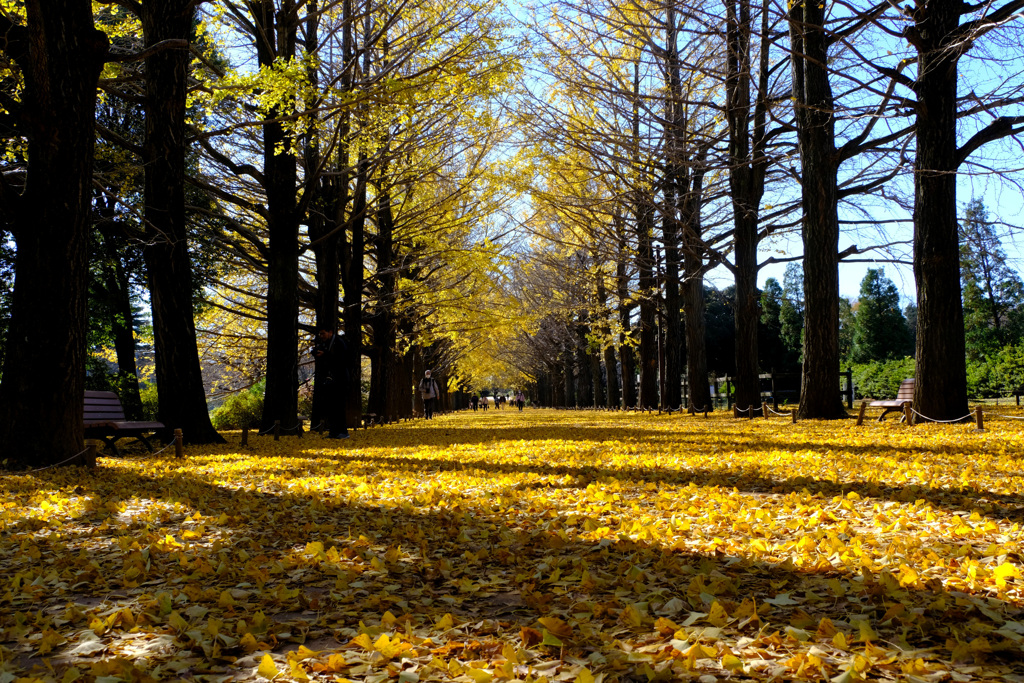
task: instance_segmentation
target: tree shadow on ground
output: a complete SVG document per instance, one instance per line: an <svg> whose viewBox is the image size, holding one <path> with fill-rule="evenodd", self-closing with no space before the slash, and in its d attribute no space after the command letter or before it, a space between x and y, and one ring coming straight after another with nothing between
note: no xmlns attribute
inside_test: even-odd
<svg viewBox="0 0 1024 683"><path fill-rule="evenodd" d="M100 471L83 473L80 488L114 502L145 494L182 504L181 513L150 532L181 537L184 516L197 510L207 517L230 514L228 524L208 523L226 535L215 543L150 544L142 589L124 574L133 550L121 550L112 508L103 505L81 520L98 571L72 588L59 588L44 597L57 606L95 595L106 595L105 614L114 603L163 590L182 614L191 604L208 608L233 623L261 611L270 619L269 634L299 633L328 649L342 649L364 624L374 628L389 612L411 626L429 627L450 612L465 624L438 635L437 645L456 643L438 657L481 658L491 642L522 644L523 627L540 629L538 618L556 616L576 624L562 648L534 645L539 662L583 658L616 680L647 681L644 664L669 665L680 676L679 661L640 654L636 648L676 638L739 650L741 637L757 643L765 661L784 667L794 653L829 646L837 630L860 652L863 637L888 650L896 662L960 657L1024 675L1024 652L1019 644L995 634L1005 621L1024 621L1020 606L989 596L947 591L938 579L921 578L903 586L890 572L832 565L824 555L816 554L807 567L735 554L699 553L628 538L617 528L600 539L588 537L581 526L542 513L510 515L500 506L483 503L473 509L444 509L424 500L378 506L354 501L344 492L277 492L231 487L183 474L157 478L127 472L116 479L117 491ZM144 633L176 635L171 649L199 658L191 673L233 671L255 661L239 649L225 648L221 656L241 657L230 666L206 653L197 638L158 622L143 626ZM37 535L35 541L42 552L33 569L42 575L75 542L72 537ZM256 589L226 607L222 590L243 584ZM76 663L70 643L47 656L58 665ZM655 618L672 618L680 633L658 633ZM1 625L9 629L17 606L7 600ZM292 640L265 637L277 651L298 646ZM117 628L102 637L116 651ZM37 656L20 660L24 668L43 663ZM717 663L705 658L700 667L714 673ZM969 647L983 637L988 647Z"/></svg>

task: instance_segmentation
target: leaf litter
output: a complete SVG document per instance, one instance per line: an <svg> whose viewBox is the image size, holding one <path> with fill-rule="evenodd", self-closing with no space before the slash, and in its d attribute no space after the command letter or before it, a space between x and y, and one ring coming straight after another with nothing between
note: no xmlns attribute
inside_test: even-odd
<svg viewBox="0 0 1024 683"><path fill-rule="evenodd" d="M802 680L1024 681L1021 534L1024 437L1014 422L990 422L984 434L960 427L766 421L596 412L529 411L454 415L360 432L344 444L308 437L189 448L187 458L102 459L96 470L69 469L0 477L0 681L97 682L171 680L222 681L553 681Z"/></svg>

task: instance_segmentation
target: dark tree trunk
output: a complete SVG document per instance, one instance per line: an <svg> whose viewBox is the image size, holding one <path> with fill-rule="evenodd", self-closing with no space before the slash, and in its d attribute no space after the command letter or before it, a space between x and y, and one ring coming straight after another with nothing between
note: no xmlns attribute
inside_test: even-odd
<svg viewBox="0 0 1024 683"><path fill-rule="evenodd" d="M727 16L726 39L727 44L726 115L729 126L729 140L730 192L733 206L735 239L734 273L736 286L735 311L736 346L735 351L735 401L740 408L760 405L757 331L759 318L757 278L759 267L757 262L759 207L764 188L766 165L763 149L765 133L766 98L768 85L768 34L767 13L762 8L762 31L761 56L752 151L750 123L750 94L751 68L750 45L752 19L749 0L727 0Z"/></svg>
<svg viewBox="0 0 1024 683"><path fill-rule="evenodd" d="M663 242L665 250L664 295L665 310L664 333L664 352L662 406L676 409L682 405L681 385L682 375L681 341L683 336L679 282L679 269L680 225L678 211L686 173L686 111L681 88L680 64L677 48L678 34L674 7L670 4L667 10L666 67L669 97L666 104L665 147L666 151L665 168L663 223Z"/></svg>
<svg viewBox="0 0 1024 683"><path fill-rule="evenodd" d="M601 357L598 351L595 349L589 351L588 355L591 381L593 389L593 407L602 407L606 402L604 384L602 380L601 361Z"/></svg>
<svg viewBox="0 0 1024 683"><path fill-rule="evenodd" d="M564 387L564 401L565 407L578 407L576 392L575 375L574 364L575 366L575 356L570 342L565 342L563 346L562 360Z"/></svg>
<svg viewBox="0 0 1024 683"><path fill-rule="evenodd" d="M12 112L28 141L28 168L24 193L15 197L9 185L2 189L2 217L17 242L12 313L0 392L0 445L6 458L27 466L43 466L68 460L83 449L83 414L85 361L87 268L87 237L93 160L96 87L108 44L105 35L94 29L90 3L80 0L26 1L26 26L15 26L0 16L0 27L6 38L5 52L17 62L25 78L21 109Z"/></svg>
<svg viewBox="0 0 1024 683"><path fill-rule="evenodd" d="M685 314L685 329L688 388L687 405L690 411L713 409L708 381L705 303L703 275L704 271L700 207L702 203L704 166L702 154L694 172L688 200L684 203L683 221L684 282L683 287L683 306Z"/></svg>
<svg viewBox="0 0 1024 683"><path fill-rule="evenodd" d="M577 369L578 405L582 407L592 407L594 403L593 385L591 373L590 358L587 341L587 325L581 322L577 327L576 332L577 336L575 352L575 364Z"/></svg>
<svg viewBox="0 0 1024 683"><path fill-rule="evenodd" d="M224 443L210 422L196 340L194 319L192 267L188 247L188 229L185 212L185 176L186 102L188 91L188 71L191 55L187 49L177 48L157 52L146 59L145 217L148 240L144 253L149 279L154 331L155 371L158 393L158 418L169 429L180 428L187 443ZM185 0L145 0L140 6L145 45L152 46L166 40L188 40L191 35L195 11L193 2Z"/></svg>
<svg viewBox="0 0 1024 683"><path fill-rule="evenodd" d="M380 180L382 188L378 192L376 252L376 267L378 284L372 324L373 338L371 380L368 411L380 415L386 414L388 403L387 394L391 384L388 377L393 371L396 362L397 330L394 311L397 279L393 263L393 231L394 221L390 195L386 187L387 163L381 167Z"/></svg>
<svg viewBox="0 0 1024 683"><path fill-rule="evenodd" d="M551 373L552 389L552 407L566 407L567 405L565 393L564 366L561 362L556 361L553 366Z"/></svg>
<svg viewBox="0 0 1024 683"><path fill-rule="evenodd" d="M604 341L604 352L605 372L607 380L606 407L611 408L619 407L621 398L614 345L610 342L611 330L608 322L607 295L603 275L599 274L597 281L597 292L598 302L601 318L601 336Z"/></svg>
<svg viewBox="0 0 1024 683"><path fill-rule="evenodd" d="M387 408L387 415L390 421L412 417L412 399L411 392L414 384L413 365L413 355L410 350L400 356L396 356L388 373ZM403 335L412 335L414 326L408 322L404 322L399 326Z"/></svg>
<svg viewBox="0 0 1024 683"><path fill-rule="evenodd" d="M789 17L791 38L794 102L801 162L804 260L805 308L804 355L799 413L800 418L832 419L846 416L839 392L838 227L837 157L834 134L834 105L829 80L824 6L815 1L799 0L793 4Z"/></svg>
<svg viewBox="0 0 1024 683"><path fill-rule="evenodd" d="M640 293L639 344L640 375L639 408L651 408L658 405L658 353L655 321L657 305L657 295L652 238L653 209L648 196L642 195L637 198L636 209L636 226L638 241L637 266Z"/></svg>
<svg viewBox="0 0 1024 683"><path fill-rule="evenodd" d="M628 277L626 261L625 239L620 240L616 265L616 279L619 321L621 330L619 340L619 352L621 368L621 388L624 408L635 407L637 403L635 358L633 343L633 332L631 322L631 314L632 308L629 302ZM617 216L619 235L623 234L623 226Z"/></svg>
<svg viewBox="0 0 1024 683"><path fill-rule="evenodd" d="M347 402L348 420L350 424L358 424L362 411L361 371L363 348L363 291L365 283L364 267L365 245L365 216L367 201L367 179L369 164L365 159L361 159L358 166L351 213L347 223L351 236L343 245L342 283L343 287L343 322L349 350L349 396Z"/></svg>
<svg viewBox="0 0 1024 683"><path fill-rule="evenodd" d="M344 234L344 215L349 199L349 175L337 168L335 174L321 175L310 189L317 196L308 204L312 208L307 219L310 245L315 257L316 301L316 321L318 329L339 330L339 303L341 268L341 250ZM342 64L350 65L353 51L352 28L352 0L342 2ZM349 149L350 112L346 108L338 116L339 141L336 166L347 169ZM305 159L305 171L307 175L316 173L323 161L318 139L320 131L313 129L307 136ZM324 425L325 401L326 393L322 385L323 372L315 372L311 422L315 425ZM309 45L318 45L320 14L316 11L319 3L313 0L308 13L305 40ZM342 73L341 90L348 93L352 87L351 68ZM311 84L318 85L318 70L312 66L306 71ZM320 367L320 360L316 360L316 368Z"/></svg>
<svg viewBox="0 0 1024 683"><path fill-rule="evenodd" d="M956 194L957 144L957 62L962 48L951 43L963 9L962 0L918 2L912 41L918 49L918 76L915 89L917 94L914 231L914 269L918 300L914 407L923 415L936 420L952 420L968 414L964 325L961 291Z"/></svg>
<svg viewBox="0 0 1024 683"><path fill-rule="evenodd" d="M298 363L299 215L297 203L297 161L291 150L292 138L280 121L268 120L262 127L263 174L268 216L267 347L266 380L261 428L268 430L278 419L286 429L298 423ZM261 0L253 4L254 22L260 32L255 36L259 66L267 67L279 60L293 60L297 39L297 27L292 17L292 1L286 0L278 13L272 0ZM273 109L270 113L271 120L280 113Z"/></svg>

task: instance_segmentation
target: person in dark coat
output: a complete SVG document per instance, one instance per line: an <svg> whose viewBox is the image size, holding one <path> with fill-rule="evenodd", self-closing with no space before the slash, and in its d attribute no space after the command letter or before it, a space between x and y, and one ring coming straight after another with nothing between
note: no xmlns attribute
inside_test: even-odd
<svg viewBox="0 0 1024 683"><path fill-rule="evenodd" d="M347 347L343 334L337 333L334 329L322 326L319 331L314 353L318 361L316 370L318 382L321 388L328 428L328 438L337 439L349 439L346 418L346 405L348 385L345 363Z"/></svg>
<svg viewBox="0 0 1024 683"><path fill-rule="evenodd" d="M431 370L426 370L423 378L419 383L418 387L423 401L425 418L429 420L432 419L439 393L439 388L436 380L431 378Z"/></svg>

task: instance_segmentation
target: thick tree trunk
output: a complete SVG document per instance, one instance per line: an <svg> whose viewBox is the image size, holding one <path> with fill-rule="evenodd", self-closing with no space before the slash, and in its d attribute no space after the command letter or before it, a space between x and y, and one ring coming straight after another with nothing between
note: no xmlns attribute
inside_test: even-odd
<svg viewBox="0 0 1024 683"><path fill-rule="evenodd" d="M25 27L12 25L0 17L0 27L7 38L6 51L21 67L25 82L18 118L28 139L28 168L24 194L10 197L11 188L4 188L2 214L17 243L12 313L0 392L0 448L9 460L33 467L61 463L83 450L83 414L85 361L87 266L87 236L93 160L96 87L108 43L104 34L94 29L90 3L80 0L27 1L25 5L27 20Z"/></svg>
<svg viewBox="0 0 1024 683"><path fill-rule="evenodd" d="M677 47L678 34L675 10L671 3L667 9L666 54L666 68L669 97L666 104L664 205L662 220L662 239L665 251L664 296L665 311L663 352L664 356L661 405L668 408L679 408L682 404L682 367L681 344L683 335L679 281L679 267L680 227L678 202L682 202L686 184L686 111L682 93L680 66Z"/></svg>
<svg viewBox="0 0 1024 683"><path fill-rule="evenodd" d="M362 396L361 381L363 346L363 291L365 283L364 265L365 247L365 227L367 200L367 177L370 164L362 158L358 165L351 213L347 222L351 234L343 258L342 276L343 294L343 322L349 350L349 396L347 402L348 424L358 424L362 411Z"/></svg>
<svg viewBox="0 0 1024 683"><path fill-rule="evenodd" d="M597 289L598 304L601 317L601 335L604 345L603 353L607 380L606 405L609 409L619 407L621 398L619 384L619 379L614 346L611 341L611 328L608 322L607 295L603 275L598 274Z"/></svg>
<svg viewBox="0 0 1024 683"><path fill-rule="evenodd" d="M956 195L957 141L957 63L961 47L950 44L964 7L961 0L930 1L917 11L913 41L918 50L919 60L916 90L917 95L914 230L914 269L918 298L914 408L928 419L951 420L968 414L966 378L966 354L961 290Z"/></svg>
<svg viewBox="0 0 1024 683"><path fill-rule="evenodd" d="M553 366L551 371L552 391L552 401L551 405L554 407L567 407L565 392L564 366L561 362L556 361Z"/></svg>
<svg viewBox="0 0 1024 683"><path fill-rule="evenodd" d="M281 123L271 120L262 126L263 173L268 215L267 347L266 380L261 428L268 429L279 419L284 428L291 428L298 421L298 348L299 228L300 218L297 205L297 160L290 150L292 138ZM296 48L297 28L291 16L291 2L286 0L280 12L275 12L273 0L261 0L255 13L256 25L263 30L257 38L257 53L260 66L268 66L279 60L293 60ZM277 115L278 111L271 111L271 118Z"/></svg>
<svg viewBox="0 0 1024 683"><path fill-rule="evenodd" d="M757 331L759 319L757 277L759 267L757 261L759 204L763 189L763 162L751 158L750 129L750 53L751 17L749 0L727 0L727 44L726 115L729 125L729 177L734 219L735 281L735 327L736 335L735 358L735 401L742 408L760 405ZM763 133L763 120L758 122L755 133L759 140ZM767 50L767 45L762 44L762 50Z"/></svg>
<svg viewBox="0 0 1024 683"><path fill-rule="evenodd" d="M593 407L603 407L606 401L604 384L602 380L601 359L600 353L596 350L590 350L588 354L591 380L593 389Z"/></svg>
<svg viewBox="0 0 1024 683"><path fill-rule="evenodd" d="M624 238L619 245L616 267L616 279L619 322L621 330L619 338L619 351L621 370L621 380L620 384L623 398L622 408L635 407L637 403L635 358L633 342L633 332L631 322L631 307L629 301L628 276L626 264L626 255ZM621 221L617 221L620 236L622 228Z"/></svg>
<svg viewBox="0 0 1024 683"><path fill-rule="evenodd" d="M799 414L801 418L836 418L846 416L839 392L838 227L837 155L835 150L833 99L829 81L827 43L825 31L825 6L811 0L799 0L791 7L790 22L795 113L798 125L798 137L801 162L803 223L805 301L804 355Z"/></svg>
<svg viewBox="0 0 1024 683"><path fill-rule="evenodd" d="M691 176L689 192L683 204L682 221L683 277L682 303L685 315L685 333L688 386L687 406L690 411L713 410L708 379L705 300L703 274L704 273L701 212L705 166L705 156L702 152L696 159L695 168Z"/></svg>
<svg viewBox="0 0 1024 683"><path fill-rule="evenodd" d="M343 216L349 200L349 175L336 169L336 174L322 175L312 189L317 195L309 205L323 208L310 212L307 218L311 249L315 256L316 302L316 322L318 329L339 330L339 304L341 269L341 247L343 240ZM336 153L336 166L347 169L349 150L350 112L346 109L339 114L337 121L340 142ZM321 384L327 373L315 372L311 422L315 425L325 424L324 416L328 409L324 404L327 394ZM352 1L344 0L343 6L342 63L347 65L351 62L353 46L352 33ZM315 173L321 166L322 158L318 137L320 130L311 130L306 139L305 174ZM319 3L313 0L307 17L306 40L311 44L318 44L320 14L316 12ZM341 80L341 90L348 93L352 87L351 70L347 70ZM308 69L307 76L312 84L318 84L318 70L312 66ZM319 370L321 361L317 359L315 367Z"/></svg>
<svg viewBox="0 0 1024 683"><path fill-rule="evenodd" d="M386 414L388 405L387 392L391 385L389 378L396 362L397 331L394 310L397 280L393 263L393 230L394 222L390 194L386 189L379 191L377 217L376 264L378 284L372 324L373 334L371 381L368 411L381 415ZM380 174L381 185L387 182L385 163Z"/></svg>
<svg viewBox="0 0 1024 683"><path fill-rule="evenodd" d="M145 218L149 238L144 254L149 278L154 330L155 372L158 391L158 419L166 425L168 431L180 428L187 443L222 443L223 439L214 429L209 418L195 332L192 269L188 246L188 230L185 212L185 158L187 79L191 56L187 48L161 50L146 59ZM189 40L195 14L194 3L184 0L146 0L141 5L141 18L146 45L151 46L166 40Z"/></svg>
<svg viewBox="0 0 1024 683"><path fill-rule="evenodd" d="M565 342L563 346L562 360L564 387L564 401L565 407L578 407L576 391L575 372L575 357L572 346L569 342Z"/></svg>
<svg viewBox="0 0 1024 683"><path fill-rule="evenodd" d="M658 353L655 320L657 305L657 294L652 241L652 233L653 209L647 196L639 196L636 205L636 227L638 239L637 267L640 292L639 345L640 375L639 400L639 408L652 408L658 405Z"/></svg>
<svg viewBox="0 0 1024 683"><path fill-rule="evenodd" d="M590 362L590 355L587 342L587 325L581 322L576 329L577 338L575 348L575 363L577 370L577 384L578 406L583 407L594 407L594 396Z"/></svg>

